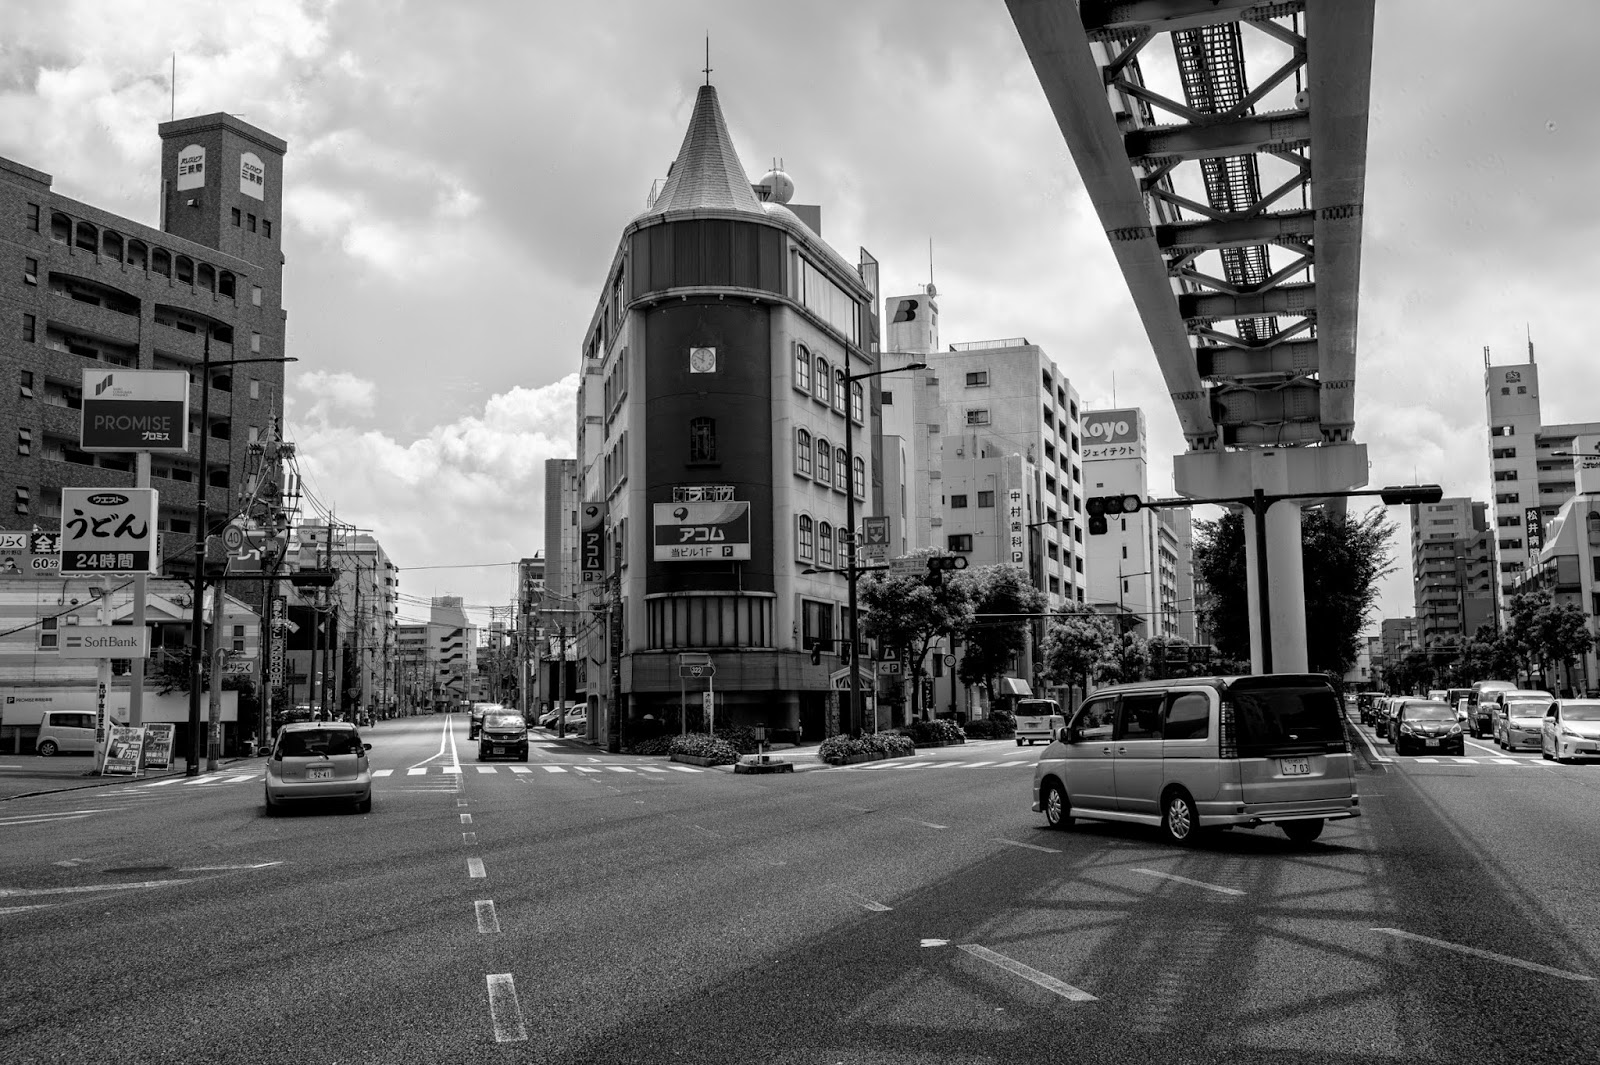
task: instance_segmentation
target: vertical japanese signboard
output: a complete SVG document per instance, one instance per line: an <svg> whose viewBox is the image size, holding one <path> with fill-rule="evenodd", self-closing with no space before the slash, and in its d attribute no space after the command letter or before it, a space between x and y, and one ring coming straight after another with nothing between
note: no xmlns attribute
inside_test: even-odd
<svg viewBox="0 0 1600 1065"><path fill-rule="evenodd" d="M1014 564L1023 564L1025 560L1024 540L1025 536L1025 528L1023 494L1020 489L1013 488L1008 491L1008 518L1010 553L1010 561Z"/></svg>
<svg viewBox="0 0 1600 1065"><path fill-rule="evenodd" d="M285 648L287 633L286 600L282 597L274 597L271 601L268 635L269 646L268 657L268 681L275 686L281 686L284 682Z"/></svg>
<svg viewBox="0 0 1600 1065"><path fill-rule="evenodd" d="M580 567L583 584L603 583L605 567L605 523L607 508L605 503L585 503L580 506Z"/></svg>
<svg viewBox="0 0 1600 1065"><path fill-rule="evenodd" d="M155 573L159 563L156 541L158 494L155 489L128 488L124 489L62 488L61 573Z"/></svg>

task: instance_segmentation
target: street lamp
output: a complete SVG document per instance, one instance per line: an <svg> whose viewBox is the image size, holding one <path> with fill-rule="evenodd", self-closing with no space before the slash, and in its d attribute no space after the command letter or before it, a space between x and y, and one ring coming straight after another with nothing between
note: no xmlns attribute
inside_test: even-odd
<svg viewBox="0 0 1600 1065"><path fill-rule="evenodd" d="M850 673L850 699L849 716L852 736L860 736L859 710L859 670L856 660L856 652L860 645L857 591L857 582L861 569L857 564L858 545L856 535L853 423L854 406L852 385L856 382L897 372L926 369L926 362L912 362L903 366L855 374L848 373L849 351L846 347L845 402L847 528L850 535L847 575L851 657L849 665ZM866 415L865 396L863 402L863 420Z"/></svg>
<svg viewBox="0 0 1600 1065"><path fill-rule="evenodd" d="M194 541L194 568L192 580L191 654L189 704L189 726L190 749L185 776L199 776L201 691L202 671L201 654L204 641L202 611L206 551L209 535L207 490L209 480L208 459L210 372L214 368L210 353L212 326L208 320L205 330L201 368L202 389L200 439L198 453L199 474ZM245 364L297 362L295 357L264 357L232 360L215 364L215 367L228 367ZM212 685L220 684L220 677L212 676Z"/></svg>

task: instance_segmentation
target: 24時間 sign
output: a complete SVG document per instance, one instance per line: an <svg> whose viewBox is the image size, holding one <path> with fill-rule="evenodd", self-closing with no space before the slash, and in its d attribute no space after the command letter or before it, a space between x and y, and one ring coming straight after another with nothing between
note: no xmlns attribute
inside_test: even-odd
<svg viewBox="0 0 1600 1065"><path fill-rule="evenodd" d="M655 561L751 560L750 503L745 501L717 503L657 503L653 509L653 557Z"/></svg>
<svg viewBox="0 0 1600 1065"><path fill-rule="evenodd" d="M81 450L92 452L183 452L187 450L189 375L182 371L161 371L83 369L82 385Z"/></svg>
<svg viewBox="0 0 1600 1065"><path fill-rule="evenodd" d="M150 573L155 571L158 494L155 489L100 489L63 487L62 492L61 573Z"/></svg>

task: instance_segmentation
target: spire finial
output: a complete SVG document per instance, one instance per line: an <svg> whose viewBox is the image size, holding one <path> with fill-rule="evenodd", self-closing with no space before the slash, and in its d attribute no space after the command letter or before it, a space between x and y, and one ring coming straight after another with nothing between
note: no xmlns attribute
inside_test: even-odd
<svg viewBox="0 0 1600 1065"><path fill-rule="evenodd" d="M705 84L709 87L709 75L712 71L709 65L709 34L707 34L705 40L706 65L703 69L706 79Z"/></svg>

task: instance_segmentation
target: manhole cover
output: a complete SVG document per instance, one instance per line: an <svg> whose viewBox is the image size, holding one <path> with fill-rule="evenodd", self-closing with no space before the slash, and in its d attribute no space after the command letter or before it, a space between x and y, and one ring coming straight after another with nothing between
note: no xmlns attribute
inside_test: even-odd
<svg viewBox="0 0 1600 1065"><path fill-rule="evenodd" d="M147 866L131 866L110 868L103 871L108 874L133 873L149 873L169 871L174 867L163 865L151 865Z"/></svg>

